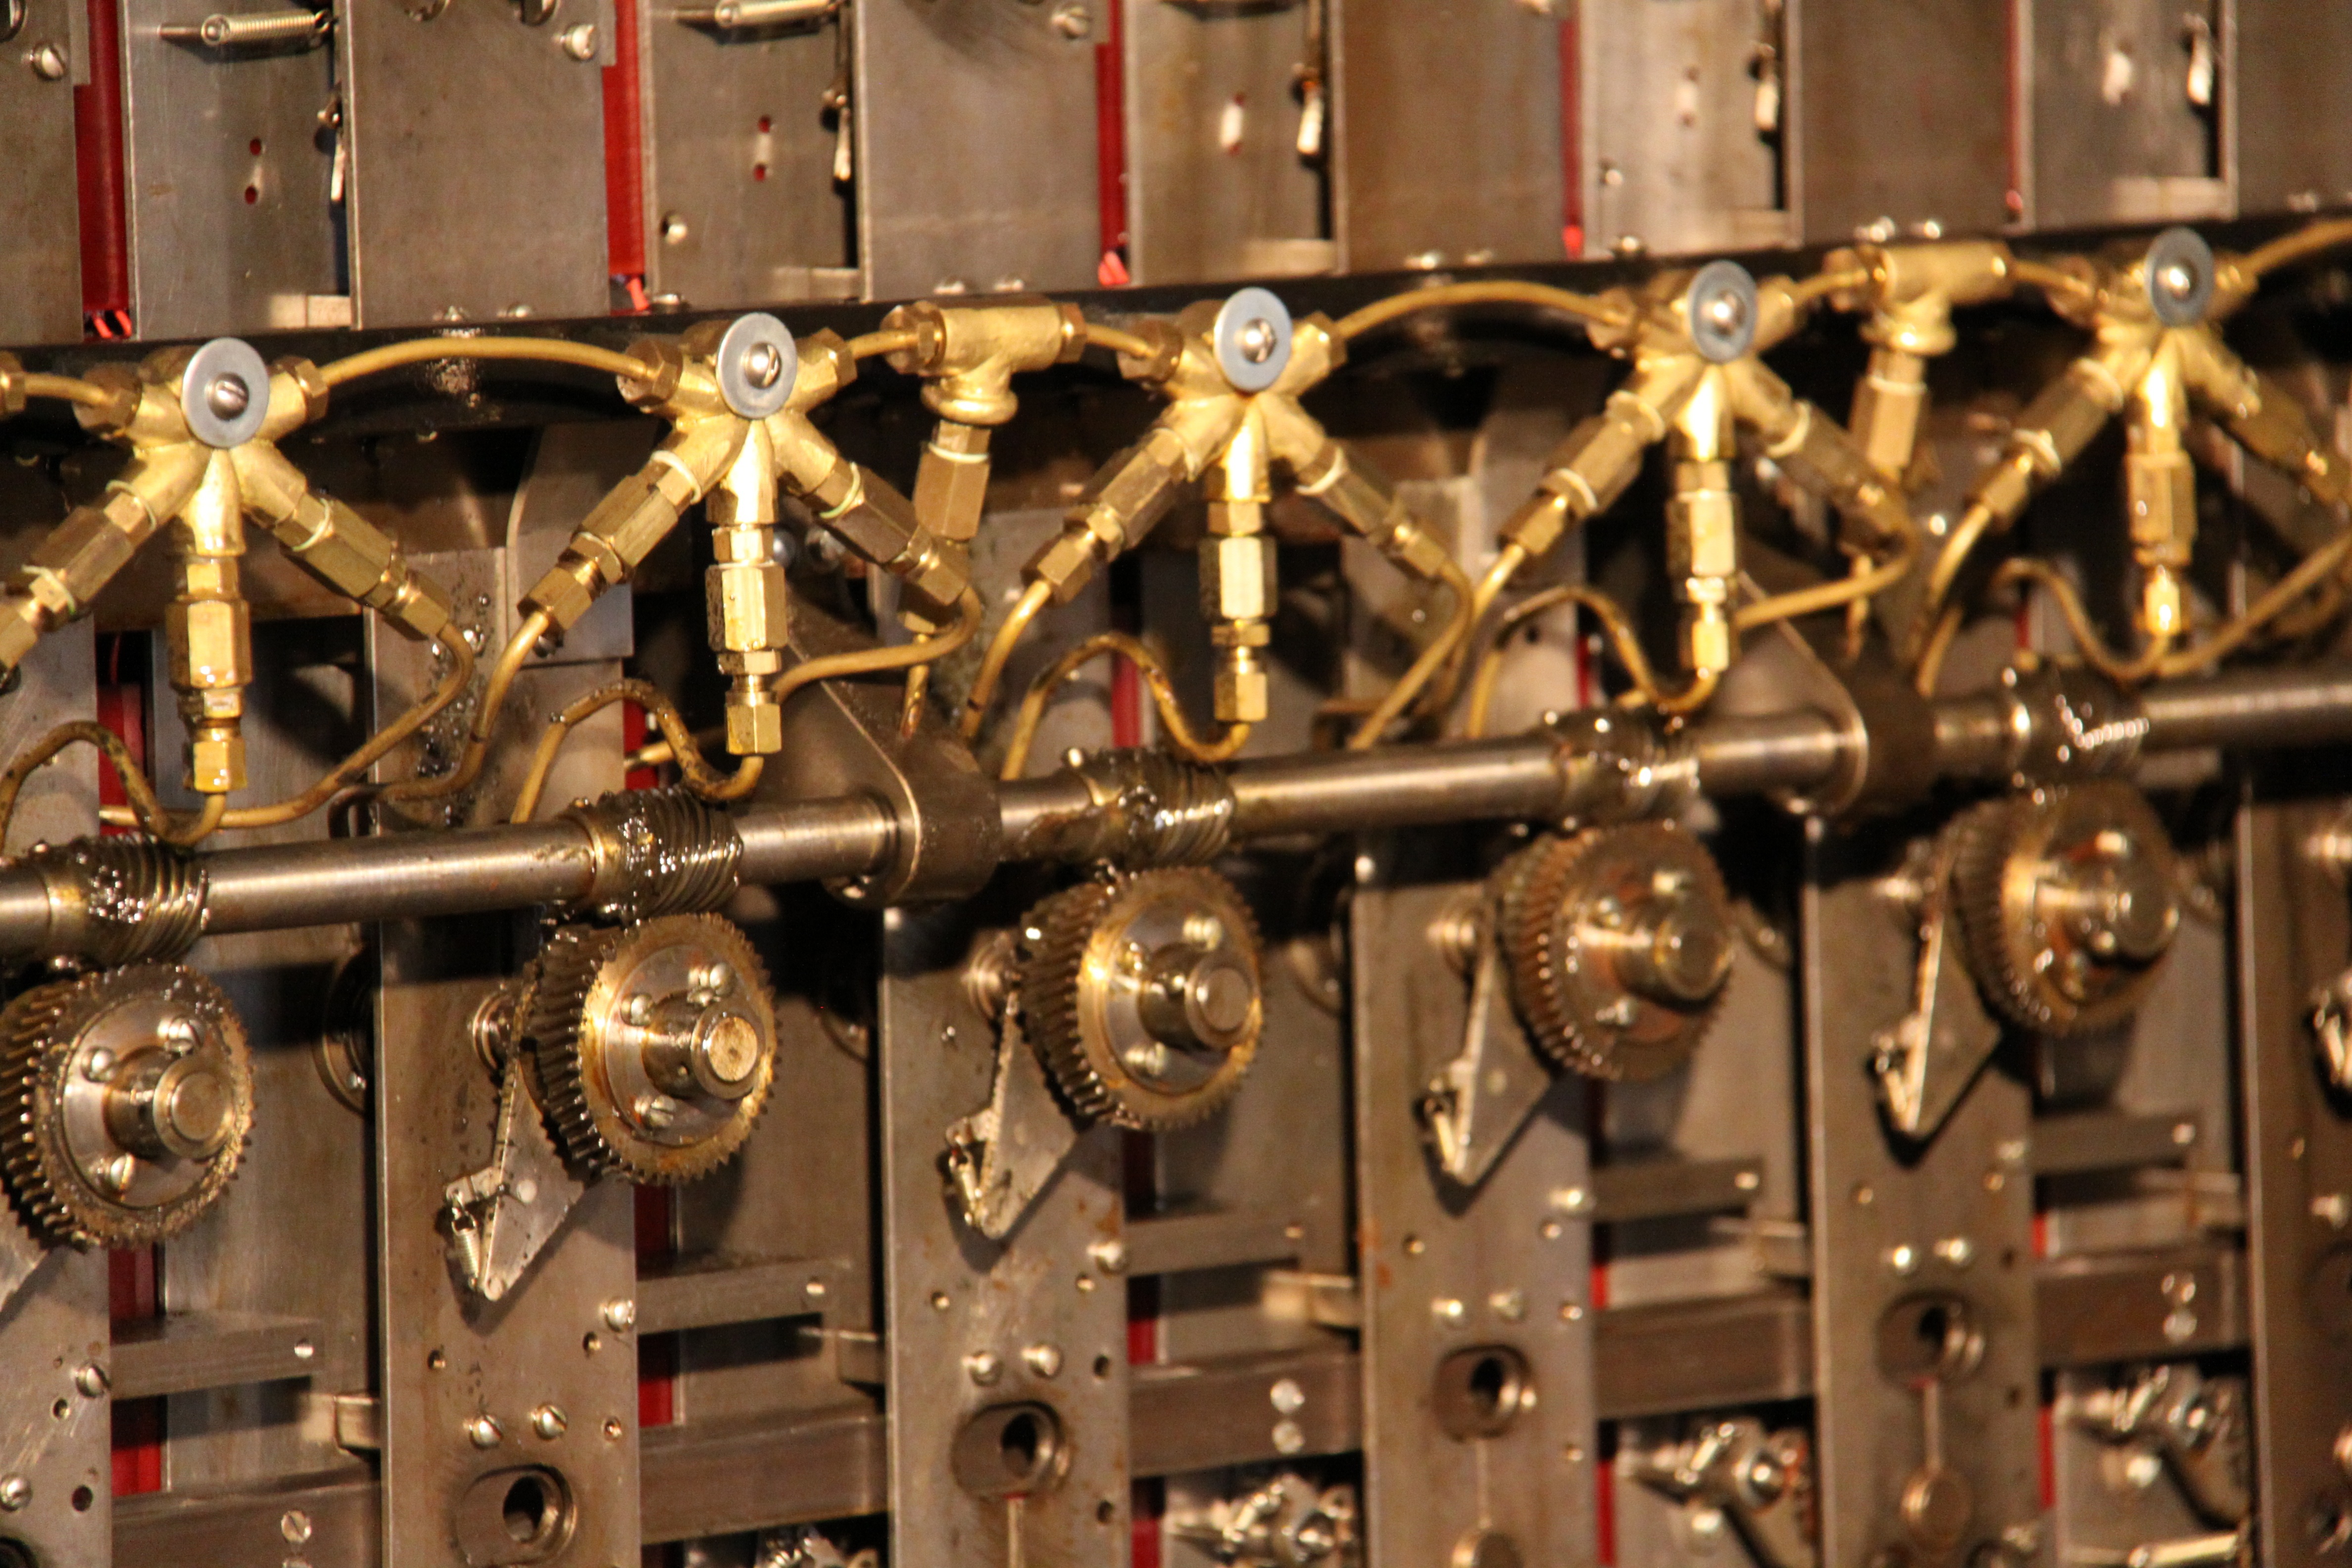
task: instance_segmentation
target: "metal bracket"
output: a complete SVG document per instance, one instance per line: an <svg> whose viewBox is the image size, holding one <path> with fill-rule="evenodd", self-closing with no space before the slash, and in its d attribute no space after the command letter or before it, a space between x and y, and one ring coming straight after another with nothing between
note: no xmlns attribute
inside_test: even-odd
<svg viewBox="0 0 2352 1568"><path fill-rule="evenodd" d="M1802 1435L1794 1431L1769 1435L1759 1420L1746 1415L1712 1424L1690 1439L1633 1456L1629 1468L1633 1478L1685 1504L1696 1538L1708 1533L1702 1521L1712 1511L1717 1527L1727 1517L1760 1568L1812 1568L1819 1556L1807 1525L1811 1480L1810 1454Z"/></svg>
<svg viewBox="0 0 2352 1568"><path fill-rule="evenodd" d="M491 1163L450 1184L445 1193L444 1227L449 1237L452 1263L465 1287L489 1302L503 1300L552 1237L587 1187L565 1168L526 1086L520 1063L509 1062L501 1079L495 1151Z"/></svg>
<svg viewBox="0 0 2352 1568"><path fill-rule="evenodd" d="M1957 950L1950 907L1951 847L1941 841L1934 847L1921 896L1919 950L1912 1011L1873 1037L1873 1070L1879 1082L1883 1108L1891 1127L1914 1142L1927 1142L1941 1128L1997 1048L2000 1036Z"/></svg>
<svg viewBox="0 0 2352 1568"><path fill-rule="evenodd" d="M1444 1173L1466 1188L1479 1184L1550 1089L1554 1076L1528 1042L1512 1007L1499 945L1490 930L1479 936L1462 1052L1435 1074L1418 1105L1426 1141Z"/></svg>
<svg viewBox="0 0 2352 1568"><path fill-rule="evenodd" d="M968 1225L992 1240L1004 1240L1052 1179L1083 1131L1059 1104L1023 1027L1017 1003L1008 998L1000 1027L998 1058L990 1101L984 1108L950 1124L946 1132L948 1184Z"/></svg>
<svg viewBox="0 0 2352 1568"><path fill-rule="evenodd" d="M24 1228L12 1213L0 1212L0 1310L5 1310L17 1290L39 1266L46 1255L46 1249Z"/></svg>

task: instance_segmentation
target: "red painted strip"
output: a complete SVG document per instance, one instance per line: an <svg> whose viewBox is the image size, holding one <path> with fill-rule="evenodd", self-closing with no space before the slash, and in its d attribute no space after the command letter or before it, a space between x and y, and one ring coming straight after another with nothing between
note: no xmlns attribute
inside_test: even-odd
<svg viewBox="0 0 2352 1568"><path fill-rule="evenodd" d="M1565 254L1570 259L1580 259L1584 250L1581 199L1580 81L1580 57L1578 23L1572 14L1559 27L1559 65L1561 122L1561 152L1564 173L1562 237Z"/></svg>
<svg viewBox="0 0 2352 1568"><path fill-rule="evenodd" d="M1142 704L1140 674L1133 664L1123 657L1114 656L1110 694L1110 712L1113 746L1132 749L1142 744Z"/></svg>
<svg viewBox="0 0 2352 1568"><path fill-rule="evenodd" d="M645 745L649 732L649 727L645 710L637 703L625 701L622 704L623 717L623 751L625 756L634 753ZM624 788L629 790L644 790L655 788L658 784L658 771L651 767L630 768L625 773Z"/></svg>
<svg viewBox="0 0 2352 1568"><path fill-rule="evenodd" d="M1595 1458L1596 1497L1595 1501L1595 1560L1601 1568L1612 1568L1617 1562L1613 1453L1613 1428L1603 1427L1599 1435L1603 1438Z"/></svg>
<svg viewBox="0 0 2352 1568"><path fill-rule="evenodd" d="M1120 286L1128 281L1125 253L1128 242L1127 161L1124 118L1123 0L1110 0L1106 7L1108 41L1096 46L1096 60L1098 171L1098 214L1102 262L1098 271L1104 287Z"/></svg>
<svg viewBox="0 0 2352 1568"><path fill-rule="evenodd" d="M100 317L110 311L127 311L130 306L126 224L123 194L123 146L120 31L115 0L88 0L90 63L89 84L74 89L77 139L83 308L87 316Z"/></svg>
<svg viewBox="0 0 2352 1568"><path fill-rule="evenodd" d="M117 1402L111 1406L111 1490L118 1497L159 1491L163 1488L162 1458L165 1408L162 1397ZM153 1247L109 1253L110 1319L114 1321L133 1321L154 1318L159 1311L158 1252Z"/></svg>
<svg viewBox="0 0 2352 1568"><path fill-rule="evenodd" d="M641 1337L638 1347L638 1416L640 1427L665 1426L676 1421L676 1381L678 1346L675 1333ZM667 1262L673 1255L671 1234L673 1194L669 1188L641 1186L635 1190L635 1240L639 1266Z"/></svg>
<svg viewBox="0 0 2352 1568"><path fill-rule="evenodd" d="M645 271L642 70L636 18L638 0L614 0L617 63L603 69L608 226L608 269L614 278L641 279Z"/></svg>
<svg viewBox="0 0 2352 1568"><path fill-rule="evenodd" d="M142 769L147 765L144 713L147 691L145 683L136 678L146 673L143 660L138 661L130 682L121 679L125 640L119 633L100 644L100 658L105 668L96 695L97 720L122 741L134 760ZM98 770L100 802L102 806L128 806L129 798L114 768L101 760ZM107 826L101 831L110 836L131 832L131 827Z"/></svg>
<svg viewBox="0 0 2352 1568"><path fill-rule="evenodd" d="M1161 1517L1164 1512L1164 1481L1155 1479L1137 1480L1131 1486L1130 1568L1162 1568Z"/></svg>
<svg viewBox="0 0 2352 1568"><path fill-rule="evenodd" d="M2038 1462L2041 1507L2046 1511L2054 1509L2056 1501L2053 1418L2052 1405L2044 1402L2038 1410Z"/></svg>

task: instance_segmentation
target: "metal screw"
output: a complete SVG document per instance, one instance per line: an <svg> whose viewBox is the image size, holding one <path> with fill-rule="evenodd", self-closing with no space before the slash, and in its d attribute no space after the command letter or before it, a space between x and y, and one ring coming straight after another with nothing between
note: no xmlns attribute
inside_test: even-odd
<svg viewBox="0 0 2352 1568"><path fill-rule="evenodd" d="M577 61L587 62L596 58L599 47L598 28L593 22L582 22L566 29L558 37L561 46L566 55Z"/></svg>
<svg viewBox="0 0 2352 1568"><path fill-rule="evenodd" d="M1899 1276L1906 1277L1916 1272L1919 1262L1916 1249L1908 1244L1899 1244L1886 1251L1886 1262L1893 1272Z"/></svg>
<svg viewBox="0 0 2352 1568"><path fill-rule="evenodd" d="M1465 1304L1457 1298L1439 1298L1433 1301L1433 1314L1439 1321L1450 1326L1456 1326L1463 1322L1466 1315Z"/></svg>
<svg viewBox="0 0 2352 1568"><path fill-rule="evenodd" d="M1107 1275L1116 1276L1123 1274L1128 1265L1128 1254L1123 1241L1116 1237L1095 1242L1088 1247L1088 1254L1097 1269Z"/></svg>
<svg viewBox="0 0 2352 1568"><path fill-rule="evenodd" d="M1747 308L1744 300L1737 293L1727 290L1717 295L1706 303L1705 311L1709 323L1726 334L1735 333L1747 322Z"/></svg>
<svg viewBox="0 0 2352 1568"><path fill-rule="evenodd" d="M1026 1347L1023 1352L1023 1360L1037 1375L1049 1379L1056 1376L1063 1364L1063 1356L1057 1347L1049 1343L1040 1343Z"/></svg>
<svg viewBox="0 0 2352 1568"><path fill-rule="evenodd" d="M636 1315L634 1300L630 1299L617 1298L606 1301L602 1308L602 1319L607 1326L616 1331L626 1331L635 1326Z"/></svg>
<svg viewBox="0 0 2352 1568"><path fill-rule="evenodd" d="M1956 1269L1965 1269L1972 1263L1974 1256L1973 1243L1966 1236L1955 1236L1937 1240L1934 1247L1936 1255Z"/></svg>
<svg viewBox="0 0 2352 1568"><path fill-rule="evenodd" d="M604 1425L604 1434L609 1441L617 1441L624 1436L625 1429L618 1419L608 1419Z"/></svg>
<svg viewBox="0 0 2352 1568"><path fill-rule="evenodd" d="M533 1430L540 1438L550 1440L561 1436L568 1427L567 1418L561 1408L551 1404L541 1404L532 1411L530 1418Z"/></svg>
<svg viewBox="0 0 2352 1568"><path fill-rule="evenodd" d="M675 212L664 214L659 224L659 233L664 243L674 247L683 244L688 237L688 225L682 216Z"/></svg>
<svg viewBox="0 0 2352 1568"><path fill-rule="evenodd" d="M1549 1200L1554 1208L1570 1213L1582 1213L1591 1206L1591 1195L1583 1186L1571 1186L1553 1190Z"/></svg>
<svg viewBox="0 0 2352 1568"><path fill-rule="evenodd" d="M769 342L761 342L753 346L746 354L741 367L744 378L752 386L764 389L774 385L782 374L782 358L776 346ZM711 988L715 990L723 989L728 974L725 965L713 965L713 969L720 978Z"/></svg>
<svg viewBox="0 0 2352 1568"><path fill-rule="evenodd" d="M30 1484L23 1476L13 1474L0 1479L0 1510L16 1511L22 1510L28 1503L31 1493Z"/></svg>
<svg viewBox="0 0 2352 1568"><path fill-rule="evenodd" d="M1296 1381L1289 1378L1282 1378L1272 1384L1269 1390L1269 1401L1277 1413L1286 1415L1296 1414L1306 1404L1306 1395Z"/></svg>
<svg viewBox="0 0 2352 1568"><path fill-rule="evenodd" d="M1286 1419L1277 1423L1272 1430L1271 1436L1277 1453L1286 1456L1295 1455L1302 1451L1307 1444L1303 1429L1295 1422Z"/></svg>
<svg viewBox="0 0 2352 1568"><path fill-rule="evenodd" d="M105 1082L113 1071L116 1058L110 1050L100 1048L92 1051L85 1060L83 1071L86 1079L93 1082Z"/></svg>
<svg viewBox="0 0 2352 1568"><path fill-rule="evenodd" d="M1507 1324L1521 1322L1527 1314L1524 1292L1515 1289L1493 1293L1489 1298L1489 1304L1496 1316Z"/></svg>
<svg viewBox="0 0 2352 1568"><path fill-rule="evenodd" d="M312 1533L312 1524L308 1513L299 1510L289 1510L280 1517L280 1535L290 1544L300 1545L308 1542Z"/></svg>
<svg viewBox="0 0 2352 1568"><path fill-rule="evenodd" d="M494 1448L501 1442L503 1435L501 1426L494 1417L485 1414L475 1416L466 1424L466 1434L474 1447L483 1449Z"/></svg>
<svg viewBox="0 0 2352 1568"><path fill-rule="evenodd" d="M1066 38L1076 40L1087 38L1092 31L1092 14L1086 5L1073 3L1057 6L1052 15L1052 25L1056 32Z"/></svg>
<svg viewBox="0 0 2352 1568"><path fill-rule="evenodd" d="M977 1351L968 1354L964 1359L965 1367L973 1383L983 1387L993 1385L1001 1378L1003 1367L1000 1358L990 1351Z"/></svg>
<svg viewBox="0 0 2352 1568"><path fill-rule="evenodd" d="M68 68L67 57L55 43L42 43L29 52L26 58L29 68L43 80L54 82L62 79L66 74Z"/></svg>
<svg viewBox="0 0 2352 1568"><path fill-rule="evenodd" d="M1248 321L1236 336L1235 342L1244 358L1253 364L1262 364L1271 358L1276 346L1277 335L1272 323L1261 317Z"/></svg>
<svg viewBox="0 0 2352 1568"><path fill-rule="evenodd" d="M86 1397L96 1398L105 1394L110 1386L110 1380L105 1368L94 1363L89 1363L78 1369L74 1375L76 1388Z"/></svg>
<svg viewBox="0 0 2352 1568"><path fill-rule="evenodd" d="M224 373L214 377L205 389L206 408L217 417L226 420L234 420L246 412L251 404L252 391L242 376L228 373Z"/></svg>

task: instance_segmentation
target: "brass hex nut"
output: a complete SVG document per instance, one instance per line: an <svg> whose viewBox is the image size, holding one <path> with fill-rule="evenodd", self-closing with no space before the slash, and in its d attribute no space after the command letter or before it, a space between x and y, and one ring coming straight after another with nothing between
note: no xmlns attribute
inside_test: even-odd
<svg viewBox="0 0 2352 1568"><path fill-rule="evenodd" d="M731 693L725 713L727 748L731 755L771 755L782 750L781 709L773 702L739 703Z"/></svg>
<svg viewBox="0 0 2352 1568"><path fill-rule="evenodd" d="M1221 537L1213 535L1202 538L1199 547L1199 587L1202 614L1209 619L1229 621L1262 619L1272 616L1276 593L1275 545L1271 537L1262 534Z"/></svg>
<svg viewBox="0 0 2352 1568"><path fill-rule="evenodd" d="M782 647L789 630L789 578L784 567L772 563L733 563L714 565L706 572L706 600L709 637L714 647L739 652Z"/></svg>
<svg viewBox="0 0 2352 1568"><path fill-rule="evenodd" d="M252 679L248 610L241 601L218 599L176 600L167 607L164 619L173 687L184 690L211 690L241 688Z"/></svg>
<svg viewBox="0 0 2352 1568"><path fill-rule="evenodd" d="M0 602L0 670L14 669L30 654L37 644L40 633L34 617L37 613L23 600L12 597Z"/></svg>
<svg viewBox="0 0 2352 1568"><path fill-rule="evenodd" d="M1217 668L1213 682L1213 706L1216 718L1223 723L1258 723L1266 719L1270 710L1270 682L1265 668L1246 649L1235 649L1231 658Z"/></svg>
<svg viewBox="0 0 2352 1568"><path fill-rule="evenodd" d="M199 794L222 795L243 789L246 784L246 748L242 734L233 731L199 731L192 735L187 747L188 787Z"/></svg>
<svg viewBox="0 0 2352 1568"><path fill-rule="evenodd" d="M1685 668L1694 671L1721 671L1730 667L1733 653L1731 627L1719 605L1705 604L1694 605L1683 619L1682 650Z"/></svg>

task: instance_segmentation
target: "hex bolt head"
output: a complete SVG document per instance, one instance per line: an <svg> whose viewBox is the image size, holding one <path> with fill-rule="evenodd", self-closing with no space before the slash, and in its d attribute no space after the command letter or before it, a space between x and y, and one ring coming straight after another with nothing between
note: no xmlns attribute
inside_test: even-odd
<svg viewBox="0 0 2352 1568"><path fill-rule="evenodd" d="M474 1417L466 1423L465 1431L471 1445L480 1449L488 1449L498 1447L502 1440L503 1432L499 1421L484 1413Z"/></svg>
<svg viewBox="0 0 2352 1568"><path fill-rule="evenodd" d="M552 1440L563 1435L569 1424L562 1409L551 1404L541 1404L533 1410L530 1416L531 1426L535 1434L543 1440Z"/></svg>

